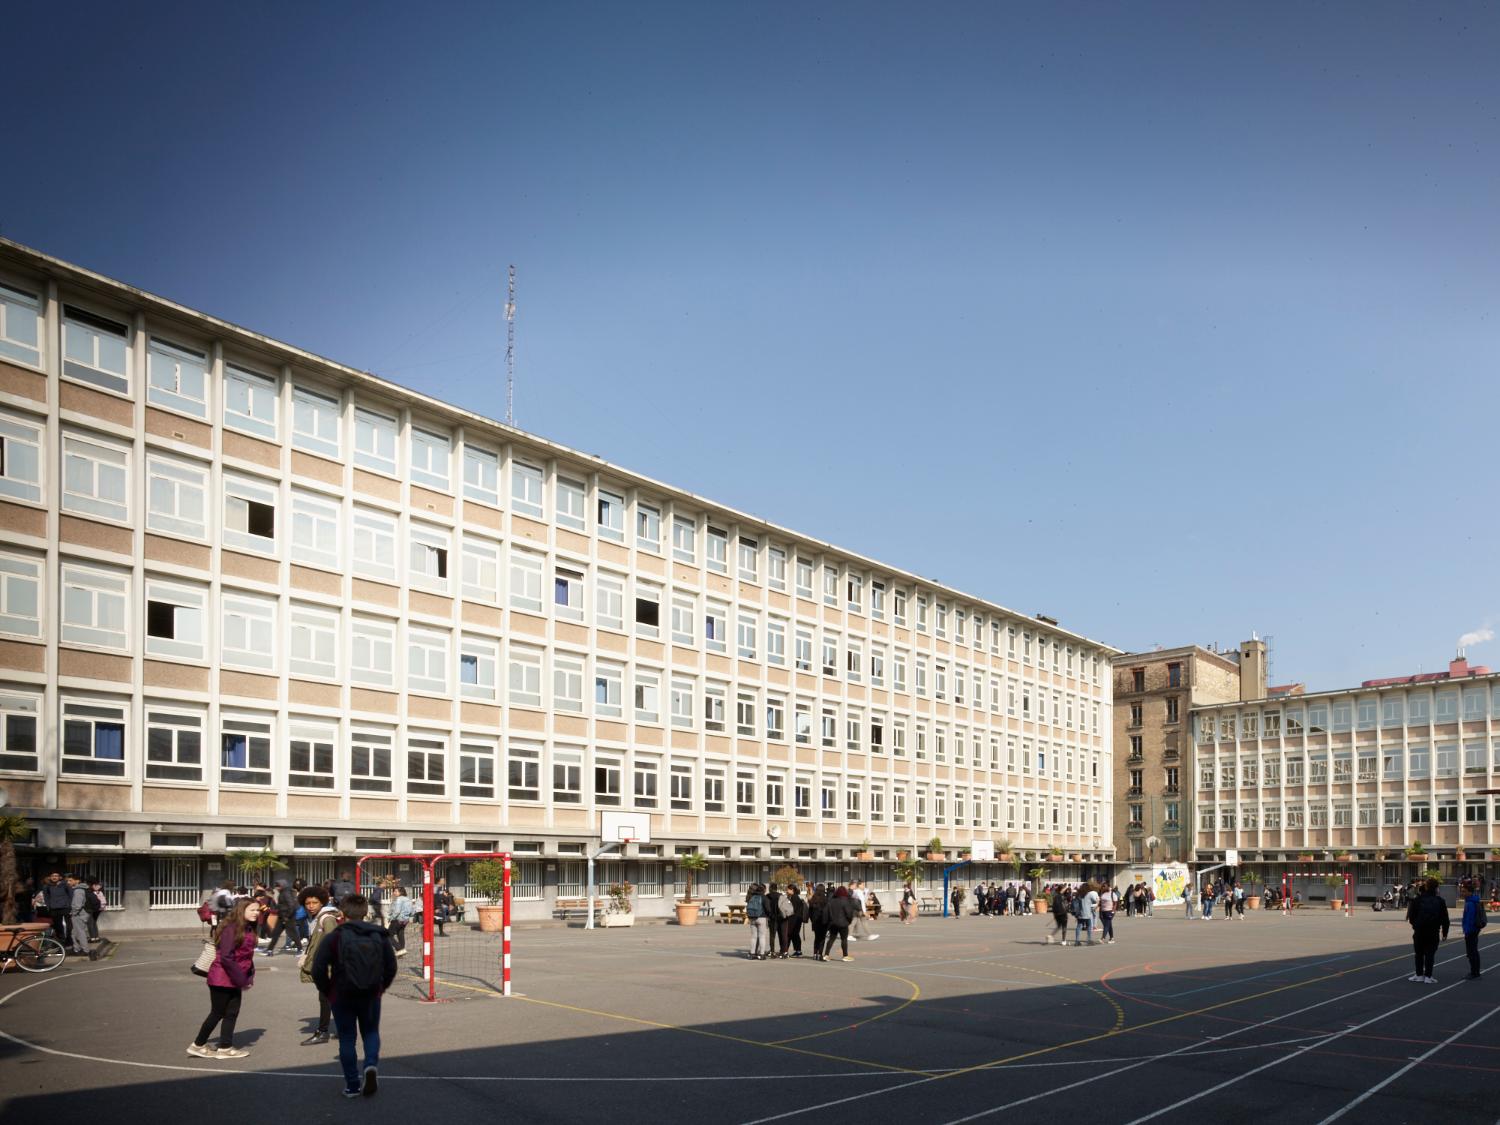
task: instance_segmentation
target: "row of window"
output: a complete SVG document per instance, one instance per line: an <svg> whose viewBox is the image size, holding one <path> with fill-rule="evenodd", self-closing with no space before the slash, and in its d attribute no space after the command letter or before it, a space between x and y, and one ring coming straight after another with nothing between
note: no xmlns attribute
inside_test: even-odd
<svg viewBox="0 0 1500 1125"><path fill-rule="evenodd" d="M1383 693L1377 696L1255 711L1227 712L1203 712L1195 716L1196 734L1199 744L1276 738L1344 732L1395 728L1436 723L1483 721L1491 715L1500 717L1500 681L1485 681L1471 686Z"/></svg>
<svg viewBox="0 0 1500 1125"><path fill-rule="evenodd" d="M294 448L340 461L349 453L356 466L443 491L453 491L455 445L460 447L462 495L499 508L504 477L511 511L538 519L550 516L559 526L665 556L664 523L670 520L671 557L695 565L701 564L717 574L733 572L742 580L814 599L820 591L823 603L906 627L909 608L916 631L982 649L1018 658L1027 664L1046 665L1050 640L1014 624L881 579L805 558L786 548L713 526L709 517L665 512L662 506L577 479L455 438L440 425L406 424L395 415L307 385L282 386L282 377L234 362L223 365L221 419L225 427L271 441L289 440ZM67 303L63 307L63 375L118 393L130 394L134 379L131 325ZM147 401L207 421L214 384L208 350L150 334L146 337ZM41 296L12 286L0 285L0 355L41 367ZM32 472L17 475L17 488L39 490L41 464L39 427L20 416L8 416L0 431L26 448L17 457L33 459ZM1050 643L1051 670L1099 683L1099 655L1054 638ZM5 337L6 324L16 326L16 339Z"/></svg>
<svg viewBox="0 0 1500 1125"><path fill-rule="evenodd" d="M1456 777L1462 774L1483 774L1500 769L1500 737L1489 740L1481 738L1449 743L1384 746L1377 750L1314 755L1305 760L1300 756L1241 757L1237 759L1199 761L1199 789L1293 785L1385 780L1420 780L1432 777Z"/></svg>
<svg viewBox="0 0 1500 1125"><path fill-rule="evenodd" d="M1461 810L1463 823L1489 823L1491 818L1500 824L1500 800L1480 798L1441 798L1435 801L1423 800L1320 804L1257 805L1253 804L1225 805L1199 804L1199 830L1205 832L1324 828L1339 828L1442 824L1459 824Z"/></svg>
<svg viewBox="0 0 1500 1125"><path fill-rule="evenodd" d="M811 818L902 822L982 826L987 804L992 827L999 827L1003 799L1009 827L1014 827L1018 795L1007 791L955 789L830 772L711 761L510 739L503 747L495 737L414 730L399 739L394 728L353 723L345 745L339 723L311 717L290 717L278 741L274 715L228 711L219 718L216 744L210 744L205 713L149 701L144 708L144 778L150 781L203 783L206 779L227 786L280 787L298 791L380 794L442 799L534 801L560 805L622 806L714 813ZM109 700L64 697L59 766L61 775L125 780L132 772L127 752L128 707ZM40 766L36 698L0 695L0 769L35 771ZM1084 831L1086 816L1099 832L1100 801L1057 797L1050 802L1055 828ZM1023 831L1029 828L1032 796L1020 799ZM1038 817L1049 806L1037 795Z"/></svg>

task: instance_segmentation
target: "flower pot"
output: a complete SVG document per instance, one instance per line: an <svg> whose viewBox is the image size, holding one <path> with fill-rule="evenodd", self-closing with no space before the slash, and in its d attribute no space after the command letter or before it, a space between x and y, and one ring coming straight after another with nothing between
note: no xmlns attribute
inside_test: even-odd
<svg viewBox="0 0 1500 1125"><path fill-rule="evenodd" d="M1467 861L1467 855L1465 851L1460 850L1455 853L1455 861L1462 862Z"/></svg>
<svg viewBox="0 0 1500 1125"><path fill-rule="evenodd" d="M480 932L502 932L504 925L504 910L502 905L482 905L477 908Z"/></svg>
<svg viewBox="0 0 1500 1125"><path fill-rule="evenodd" d="M1407 853L1405 857L1407 861L1414 862L1426 862L1429 856L1425 853Z"/></svg>
<svg viewBox="0 0 1500 1125"><path fill-rule="evenodd" d="M1344 909L1344 905L1341 899L1330 899L1330 907L1335 911Z"/></svg>
<svg viewBox="0 0 1500 1125"><path fill-rule="evenodd" d="M615 912L602 914L600 921L601 926L605 928L626 927L633 926L635 919L635 913ZM694 921L696 921L696 907L694 913Z"/></svg>
<svg viewBox="0 0 1500 1125"><path fill-rule="evenodd" d="M1314 858L1311 854L1302 854L1297 857L1297 862L1309 863L1313 862Z"/></svg>
<svg viewBox="0 0 1500 1125"><path fill-rule="evenodd" d="M1046 858L1050 862L1062 862L1064 857L1062 853L1049 853Z"/></svg>
<svg viewBox="0 0 1500 1125"><path fill-rule="evenodd" d="M1032 903L1034 913L1039 915L1050 912L1050 903L1044 901L1040 898L1035 898Z"/></svg>
<svg viewBox="0 0 1500 1125"><path fill-rule="evenodd" d="M855 860L861 862L871 862L875 859L872 851L860 851L855 853Z"/></svg>
<svg viewBox="0 0 1500 1125"><path fill-rule="evenodd" d="M905 861L909 859L911 855L910 851L904 850L898 850L896 856L898 861Z"/></svg>
<svg viewBox="0 0 1500 1125"><path fill-rule="evenodd" d="M1258 895L1247 896L1246 907L1249 910L1257 910L1261 908L1262 898Z"/></svg>
<svg viewBox="0 0 1500 1125"><path fill-rule="evenodd" d="M677 921L680 926L689 926L696 925L699 915L699 903L690 901L688 902L679 902L674 905Z"/></svg>
<svg viewBox="0 0 1500 1125"><path fill-rule="evenodd" d="M1010 862L1012 859L1012 853L1008 852L1002 852L997 854L997 862Z"/></svg>
<svg viewBox="0 0 1500 1125"><path fill-rule="evenodd" d="M928 862L942 862L946 860L946 852L928 852L925 857Z"/></svg>
<svg viewBox="0 0 1500 1125"><path fill-rule="evenodd" d="M1334 856L1336 862L1344 863L1353 862L1354 858L1352 854L1346 853Z"/></svg>

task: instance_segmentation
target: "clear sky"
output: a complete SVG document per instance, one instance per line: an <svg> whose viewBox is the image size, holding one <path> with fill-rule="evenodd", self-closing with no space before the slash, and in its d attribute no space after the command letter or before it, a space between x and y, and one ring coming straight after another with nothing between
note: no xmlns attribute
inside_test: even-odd
<svg viewBox="0 0 1500 1125"><path fill-rule="evenodd" d="M1274 635L1274 678L1321 688L1444 666L1460 633L1500 624L1494 437L1500 399L1500 6L1356 4L283 4L16 5L6 14L0 234L477 411L503 418L504 268L519 267L517 423L533 432L1128 649ZM1469 650L1500 667L1500 641Z"/></svg>

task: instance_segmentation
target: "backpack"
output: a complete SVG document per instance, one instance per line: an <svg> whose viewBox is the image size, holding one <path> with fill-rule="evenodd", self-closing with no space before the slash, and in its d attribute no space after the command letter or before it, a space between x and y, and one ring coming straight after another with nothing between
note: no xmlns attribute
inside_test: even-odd
<svg viewBox="0 0 1500 1125"><path fill-rule="evenodd" d="M1087 900L1085 895L1081 894L1074 897L1071 906L1071 913L1077 919L1082 920L1086 918Z"/></svg>
<svg viewBox="0 0 1500 1125"><path fill-rule="evenodd" d="M349 992L376 993L383 987L385 974L385 953L387 939L383 931L363 928L340 927L338 934L338 959L337 982L340 990Z"/></svg>
<svg viewBox="0 0 1500 1125"><path fill-rule="evenodd" d="M754 919L764 917L764 897L758 893L750 897L746 905L746 911L747 917Z"/></svg>
<svg viewBox="0 0 1500 1125"><path fill-rule="evenodd" d="M791 918L795 913L795 908L790 899L787 895L783 894L778 899L777 907L780 918L785 919Z"/></svg>
<svg viewBox="0 0 1500 1125"><path fill-rule="evenodd" d="M216 919L212 899L206 900L197 908L197 916L202 923L212 924Z"/></svg>
<svg viewBox="0 0 1500 1125"><path fill-rule="evenodd" d="M85 900L84 907L87 914L94 916L98 916L104 909L103 903L97 893L90 888L85 888Z"/></svg>

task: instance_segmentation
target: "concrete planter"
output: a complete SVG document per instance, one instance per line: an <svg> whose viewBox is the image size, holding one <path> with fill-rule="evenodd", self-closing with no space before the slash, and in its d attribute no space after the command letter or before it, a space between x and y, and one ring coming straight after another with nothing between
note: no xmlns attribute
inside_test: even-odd
<svg viewBox="0 0 1500 1125"><path fill-rule="evenodd" d="M626 927L634 926L635 914L631 913L604 913L600 919L600 925L605 928ZM695 920L696 918L696 906L695 908Z"/></svg>
<svg viewBox="0 0 1500 1125"><path fill-rule="evenodd" d="M945 862L947 857L945 852L929 852L925 854L925 859L930 862Z"/></svg>

